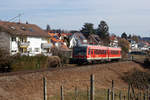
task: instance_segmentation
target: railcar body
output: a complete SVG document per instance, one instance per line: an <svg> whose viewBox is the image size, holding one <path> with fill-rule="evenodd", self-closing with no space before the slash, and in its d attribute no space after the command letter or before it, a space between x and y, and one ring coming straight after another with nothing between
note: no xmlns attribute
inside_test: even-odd
<svg viewBox="0 0 150 100"><path fill-rule="evenodd" d="M75 47L73 49L73 54L72 56L75 63L82 63L86 62L101 61L106 61L117 60L121 59L121 50L120 48L108 47L96 45L89 45L85 46Z"/></svg>

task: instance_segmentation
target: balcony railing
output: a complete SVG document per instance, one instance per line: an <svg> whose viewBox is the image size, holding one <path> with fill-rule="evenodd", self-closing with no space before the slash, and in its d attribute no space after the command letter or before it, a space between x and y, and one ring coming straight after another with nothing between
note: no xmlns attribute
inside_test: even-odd
<svg viewBox="0 0 150 100"><path fill-rule="evenodd" d="M41 48L46 49L46 48L50 48L54 45L51 43L42 43L41 46Z"/></svg>
<svg viewBox="0 0 150 100"><path fill-rule="evenodd" d="M29 42L19 42L19 45L21 48L25 48L29 46Z"/></svg>

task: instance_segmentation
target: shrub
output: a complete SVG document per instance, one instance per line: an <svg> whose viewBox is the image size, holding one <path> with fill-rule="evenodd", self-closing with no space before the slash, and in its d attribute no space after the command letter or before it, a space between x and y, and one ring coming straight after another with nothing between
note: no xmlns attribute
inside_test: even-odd
<svg viewBox="0 0 150 100"><path fill-rule="evenodd" d="M22 56L18 54L14 56L13 57L13 63L11 64L12 70L12 71L25 70L30 70L42 68L47 68L46 62L47 60L47 56L42 55L30 56L26 56L24 55Z"/></svg>
<svg viewBox="0 0 150 100"><path fill-rule="evenodd" d="M49 58L48 56L47 62L47 66L48 68L53 67L53 68L56 67L60 67L61 65L61 61L59 57L57 56L50 56Z"/></svg>
<svg viewBox="0 0 150 100"><path fill-rule="evenodd" d="M120 38L122 39L119 39L119 46L121 47L122 51L122 57L126 57L129 51L129 44L130 44L127 40L123 38L124 39Z"/></svg>
<svg viewBox="0 0 150 100"><path fill-rule="evenodd" d="M149 84L150 78L150 74L147 72L143 72L135 69L129 72L123 77L122 77L124 81L130 83L128 84L133 84L131 85L139 89L147 89Z"/></svg>
<svg viewBox="0 0 150 100"><path fill-rule="evenodd" d="M0 49L0 72L10 71L11 67L10 68L12 61L12 59L8 51L4 49Z"/></svg>
<svg viewBox="0 0 150 100"><path fill-rule="evenodd" d="M50 56L50 57L42 55L30 56L22 56L18 54L14 56L13 55L13 60L14 58L12 65L11 63L12 71L27 70L42 69L44 69L52 67L56 67L61 65L60 62L60 58L57 56Z"/></svg>
<svg viewBox="0 0 150 100"><path fill-rule="evenodd" d="M57 48L52 48L52 51L51 49L53 56L57 56L60 57L61 62L62 66L65 64L69 63L69 58L66 52L61 50Z"/></svg>

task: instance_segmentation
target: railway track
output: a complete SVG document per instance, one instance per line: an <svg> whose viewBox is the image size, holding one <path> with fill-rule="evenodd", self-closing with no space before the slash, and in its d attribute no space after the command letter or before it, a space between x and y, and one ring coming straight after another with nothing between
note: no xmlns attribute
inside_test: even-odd
<svg viewBox="0 0 150 100"><path fill-rule="evenodd" d="M85 67L90 66L90 67L102 64L107 64L105 65L113 63L125 62L129 60L121 60L117 62L116 61L110 62L104 62L100 63L88 64L79 65L75 64L70 64L66 66L53 68L42 69L30 70L18 71L14 72L10 72L0 73L0 77L5 76L19 75L23 75L33 73L37 73L51 71L58 71L68 69L73 69L79 67Z"/></svg>

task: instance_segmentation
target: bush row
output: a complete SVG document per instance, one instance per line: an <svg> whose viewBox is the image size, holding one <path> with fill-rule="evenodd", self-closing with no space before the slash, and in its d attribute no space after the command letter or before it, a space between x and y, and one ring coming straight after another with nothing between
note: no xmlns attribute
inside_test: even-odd
<svg viewBox="0 0 150 100"><path fill-rule="evenodd" d="M24 56L26 55L21 56L20 54L15 54L17 55L10 56L10 54L5 50L0 49L0 72L9 71L13 71L28 70L41 69L41 68L43 69L51 67L57 67L63 65L61 64L62 62L66 63L62 60L64 60L57 56L50 56L50 57L42 55L30 56ZM63 59L63 56L62 57Z"/></svg>

